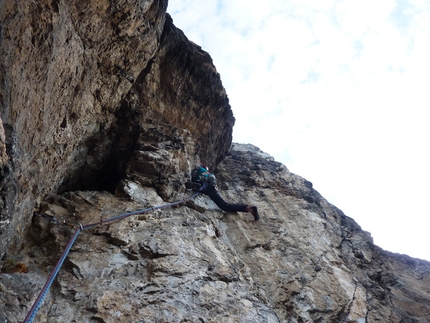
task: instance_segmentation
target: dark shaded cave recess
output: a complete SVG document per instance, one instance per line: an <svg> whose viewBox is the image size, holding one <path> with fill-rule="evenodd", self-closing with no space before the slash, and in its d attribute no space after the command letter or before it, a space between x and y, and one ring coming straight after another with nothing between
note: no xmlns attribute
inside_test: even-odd
<svg viewBox="0 0 430 323"><path fill-rule="evenodd" d="M57 192L59 194L70 191L107 191L114 194L120 182L124 179L129 179L137 181L146 186L150 186L162 191L171 179L165 177L174 170L168 160L158 161L153 159L152 154L158 155L157 151L176 150L185 150L182 130L163 121L162 116L155 116L154 120L143 116L141 111L135 109L126 101L116 113L117 122L112 127L94 135L81 144L81 151L85 152L82 159L76 168L63 183Z"/></svg>
<svg viewBox="0 0 430 323"><path fill-rule="evenodd" d="M142 130L139 112L133 109L128 104L122 104L115 114L117 121L113 126L108 129L104 129L90 137L81 144L80 149L83 153L79 156L81 160L77 160L75 166L59 188L57 192L59 194L69 191L85 190L106 191L114 193L118 184L125 176L128 163L135 149L137 141Z"/></svg>

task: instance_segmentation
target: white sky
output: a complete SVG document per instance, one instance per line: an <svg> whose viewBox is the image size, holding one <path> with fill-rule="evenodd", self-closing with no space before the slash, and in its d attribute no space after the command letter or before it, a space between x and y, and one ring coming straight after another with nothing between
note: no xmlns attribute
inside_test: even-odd
<svg viewBox="0 0 430 323"><path fill-rule="evenodd" d="M199 45L210 54L226 88L236 120L233 136L234 142L254 144L287 166L289 170L313 182L314 188L372 235L376 244L387 250L430 260L430 203L428 184L430 180L430 108L430 1L422 0L342 0L170 0L168 10L178 28L182 29L188 38Z"/></svg>

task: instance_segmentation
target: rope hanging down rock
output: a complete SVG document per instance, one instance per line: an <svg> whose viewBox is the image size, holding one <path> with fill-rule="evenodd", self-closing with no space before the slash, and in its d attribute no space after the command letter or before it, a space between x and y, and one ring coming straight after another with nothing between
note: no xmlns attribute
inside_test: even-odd
<svg viewBox="0 0 430 323"><path fill-rule="evenodd" d="M76 240L80 232L86 229L91 228L97 225L101 225L107 223L124 219L133 215L141 214L185 203L198 195L200 193L196 193L186 199L158 206L153 206L149 208L128 213L121 214L117 216L98 222L85 225L79 224L78 228L75 232L68 244L65 250L52 271L47 280L39 295L23 322L24 323L31 323L38 311L49 289L57 275L65 259L69 253L71 248Z"/></svg>

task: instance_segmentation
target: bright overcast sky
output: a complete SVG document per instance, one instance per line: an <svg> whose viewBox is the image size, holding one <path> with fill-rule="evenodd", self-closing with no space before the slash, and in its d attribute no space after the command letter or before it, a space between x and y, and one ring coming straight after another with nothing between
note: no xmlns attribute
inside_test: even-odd
<svg viewBox="0 0 430 323"><path fill-rule="evenodd" d="M287 166L289 170L313 182L314 188L372 235L376 244L384 249L424 259L430 260L430 194L429 189L430 169L430 2L426 0L360 0L291 0L170 0L168 10L178 28L210 54L225 86L236 121L233 134L234 142L254 144Z"/></svg>

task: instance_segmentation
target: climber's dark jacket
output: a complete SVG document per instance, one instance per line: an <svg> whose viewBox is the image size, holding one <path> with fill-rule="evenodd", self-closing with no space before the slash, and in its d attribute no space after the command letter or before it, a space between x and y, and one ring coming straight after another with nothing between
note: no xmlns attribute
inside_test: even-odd
<svg viewBox="0 0 430 323"><path fill-rule="evenodd" d="M192 183L186 183L187 188L194 188L195 191L202 193L206 195L222 210L228 212L249 212L248 205L240 204L229 204L222 198L217 189L215 175L209 172L208 168L204 166L200 166L192 170L191 177Z"/></svg>

